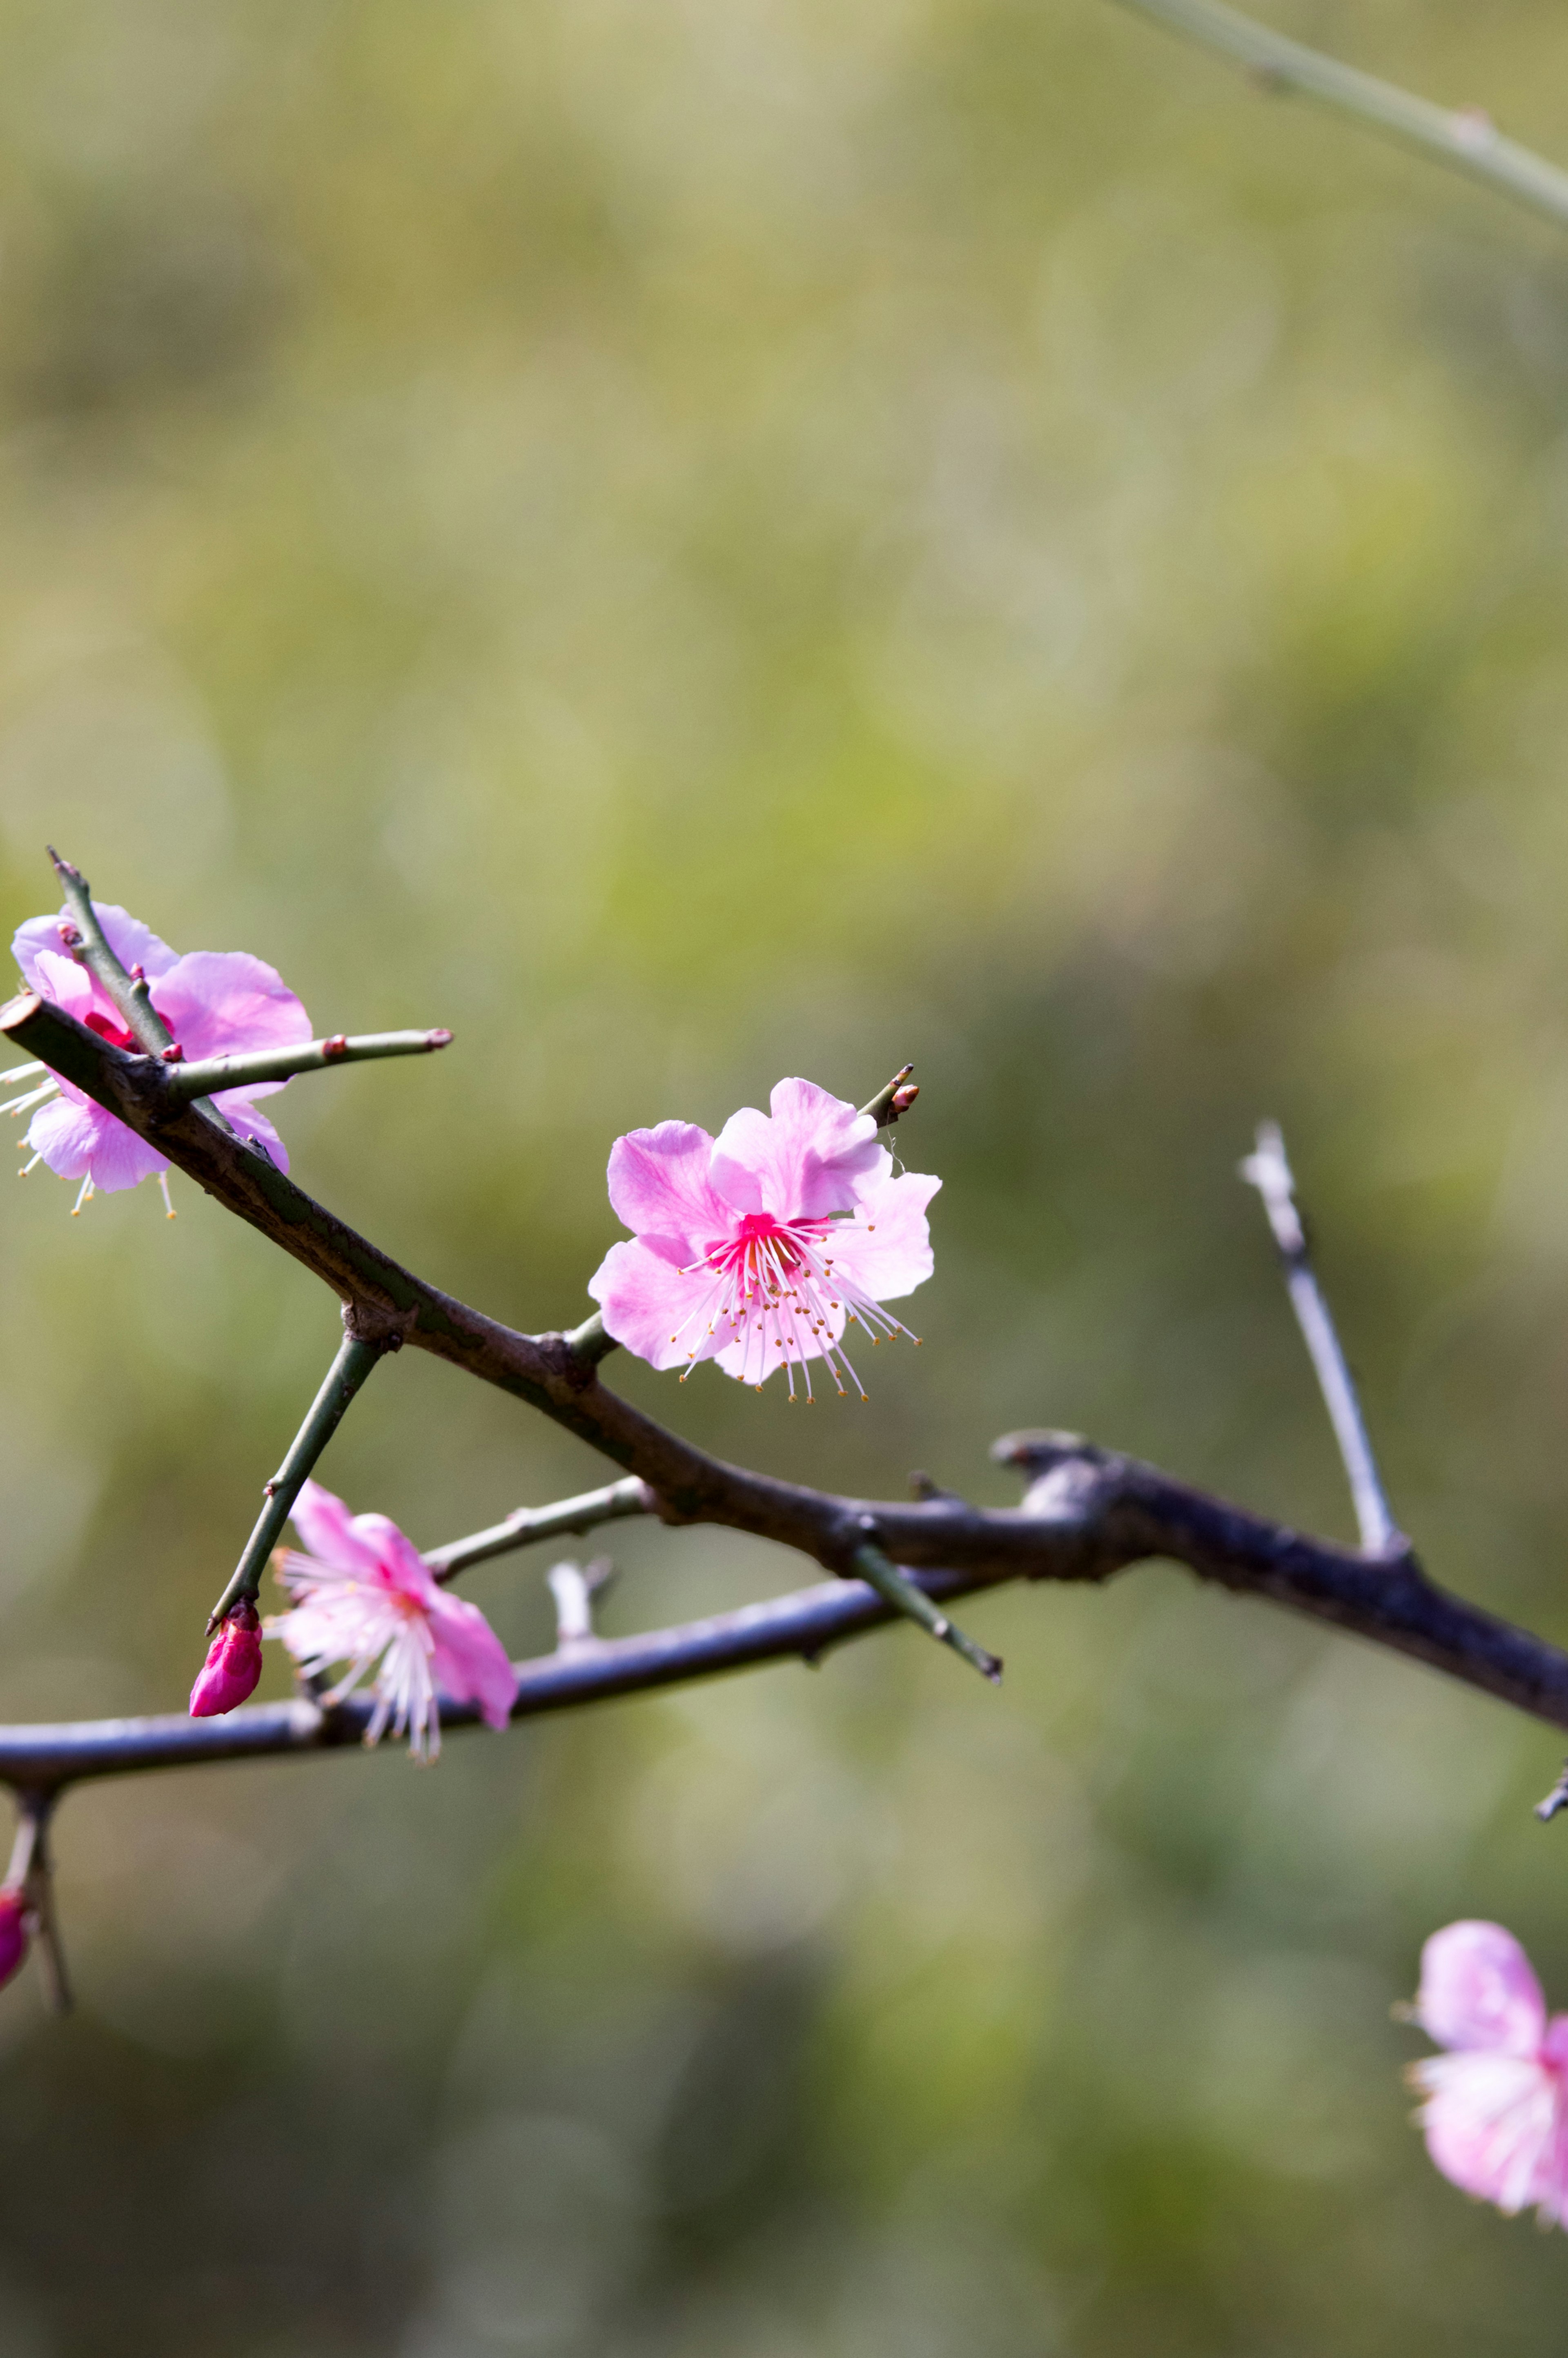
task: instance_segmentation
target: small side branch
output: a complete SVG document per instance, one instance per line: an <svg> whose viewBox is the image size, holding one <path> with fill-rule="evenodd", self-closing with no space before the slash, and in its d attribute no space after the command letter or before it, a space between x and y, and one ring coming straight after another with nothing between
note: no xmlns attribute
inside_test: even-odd
<svg viewBox="0 0 1568 2358"><path fill-rule="evenodd" d="M210 1636L243 1599L255 1603L262 1574L302 1487L369 1373L391 1345L390 1337L367 1342L347 1333L331 1368L277 1474L265 1486L265 1504L231 1580L210 1616L207 1631Z"/></svg>
<svg viewBox="0 0 1568 2358"><path fill-rule="evenodd" d="M1203 45L1240 62L1265 89L1302 92L1491 187L1562 225L1568 225L1568 173L1499 133L1480 108L1444 109L1261 27L1216 0L1121 0L1127 5Z"/></svg>
<svg viewBox="0 0 1568 2358"><path fill-rule="evenodd" d="M58 1921L49 1843L50 1820L58 1796L57 1786L19 1788L16 1796L18 1823L5 1881L8 1888L24 1893L31 1934L37 1942L49 2011L59 2016L70 2012L73 2001Z"/></svg>
<svg viewBox="0 0 1568 2358"><path fill-rule="evenodd" d="M912 1081L914 1064L905 1064L873 1098L858 1110L861 1116L871 1115L879 1129L894 1126L902 1115L910 1109L919 1094L918 1086Z"/></svg>
<svg viewBox="0 0 1568 2358"><path fill-rule="evenodd" d="M547 1584L557 1606L557 1650L597 1643L593 1619L594 1604L614 1582L617 1571L610 1559L600 1557L583 1566L568 1560L557 1563L547 1574Z"/></svg>
<svg viewBox="0 0 1568 2358"><path fill-rule="evenodd" d="M294 1046L171 1065L167 1093L173 1101L185 1102L227 1089L285 1080L305 1073L324 1070L357 1061L430 1053L450 1044L453 1034L447 1029L404 1031L353 1037L339 1034Z"/></svg>
<svg viewBox="0 0 1568 2358"><path fill-rule="evenodd" d="M1382 1487L1354 1383L1326 1303L1311 1266L1305 1230L1295 1202L1294 1184L1279 1125L1266 1121L1258 1128L1255 1152L1239 1165L1241 1177L1259 1190L1281 1259L1287 1287L1320 1387L1346 1474L1364 1552L1372 1556L1395 1557L1409 1553L1409 1541L1395 1524Z"/></svg>
<svg viewBox="0 0 1568 2358"><path fill-rule="evenodd" d="M612 1520L656 1513L656 1499L647 1485L634 1476L546 1507L519 1509L497 1525L426 1552L424 1560L440 1582L449 1581L474 1564L541 1541L582 1534Z"/></svg>
<svg viewBox="0 0 1568 2358"><path fill-rule="evenodd" d="M88 968L118 1010L132 1035L149 1055L159 1055L173 1044L172 1036L152 1005L146 978L129 974L109 944L93 908L90 886L83 874L50 847L47 849L75 924L77 938L66 944L73 957Z"/></svg>
<svg viewBox="0 0 1568 2358"><path fill-rule="evenodd" d="M875 1540L876 1519L865 1515L859 1520L867 1535L853 1550L849 1559L853 1573L875 1591L883 1602L921 1627L932 1637L950 1647L994 1684L1000 1684L1003 1663L972 1640L942 1612L921 1585L895 1565Z"/></svg>

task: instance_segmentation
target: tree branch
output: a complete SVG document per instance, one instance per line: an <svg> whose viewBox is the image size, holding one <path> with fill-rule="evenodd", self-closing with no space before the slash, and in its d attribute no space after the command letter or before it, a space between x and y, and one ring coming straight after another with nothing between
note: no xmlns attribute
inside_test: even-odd
<svg viewBox="0 0 1568 2358"><path fill-rule="evenodd" d="M426 1552L424 1561L440 1581L449 1581L476 1563L535 1542L570 1534L581 1534L611 1520L657 1512L656 1498L645 1484L634 1476L544 1508L517 1509L500 1524Z"/></svg>
<svg viewBox="0 0 1568 2358"><path fill-rule="evenodd" d="M175 1103L263 1082L282 1081L308 1072L333 1069L346 1063L434 1052L449 1044L453 1035L444 1028L423 1031L404 1031L351 1037L340 1034L288 1047L173 1064L168 1074L168 1095Z"/></svg>
<svg viewBox="0 0 1568 2358"><path fill-rule="evenodd" d="M1296 1203L1293 1181L1279 1125L1266 1121L1258 1127L1255 1152L1239 1165L1240 1176L1260 1193L1282 1263L1289 1294L1309 1353L1345 1467L1364 1552L1385 1558L1408 1552L1410 1541L1395 1524L1384 1493L1353 1379L1326 1303L1312 1268L1305 1228Z"/></svg>
<svg viewBox="0 0 1568 2358"><path fill-rule="evenodd" d="M1449 111L1287 38L1213 0L1121 0L1121 4L1243 64L1264 87L1307 95L1486 184L1563 225L1568 224L1568 174L1498 132L1483 111L1474 107Z"/></svg>

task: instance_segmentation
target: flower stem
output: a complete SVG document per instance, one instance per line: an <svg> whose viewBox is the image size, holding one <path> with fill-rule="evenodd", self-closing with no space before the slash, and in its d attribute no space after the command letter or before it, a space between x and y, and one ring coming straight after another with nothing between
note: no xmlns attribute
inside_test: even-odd
<svg viewBox="0 0 1568 2358"><path fill-rule="evenodd" d="M905 1109L895 1104L895 1098L905 1087L914 1070L914 1064L905 1064L876 1095L858 1110L861 1116L872 1116L879 1129L892 1126Z"/></svg>
<svg viewBox="0 0 1568 2358"><path fill-rule="evenodd" d="M330 1069L350 1062L431 1052L449 1044L452 1035L448 1030L407 1031L349 1037L341 1034L292 1046L211 1058L171 1065L168 1077L169 1093L183 1101L263 1082L282 1081L306 1072Z"/></svg>
<svg viewBox="0 0 1568 2358"><path fill-rule="evenodd" d="M1557 222L1568 226L1568 174L1498 132L1479 109L1447 110L1253 23L1217 0L1121 0L1129 6L1243 64L1265 88L1300 92L1425 152Z"/></svg>
<svg viewBox="0 0 1568 2358"><path fill-rule="evenodd" d="M438 1581L449 1581L475 1563L534 1542L568 1534L582 1534L602 1523L654 1511L652 1492L641 1479L633 1476L602 1487L537 1509L521 1508L499 1524L426 1552L424 1560Z"/></svg>
<svg viewBox="0 0 1568 2358"><path fill-rule="evenodd" d="M897 1567L876 1542L868 1540L856 1546L849 1559L851 1572L875 1590L884 1602L925 1628L932 1636L949 1646L994 1684L1000 1684L1003 1663L957 1628L916 1583Z"/></svg>
<svg viewBox="0 0 1568 2358"><path fill-rule="evenodd" d="M266 1484L265 1506L232 1578L208 1619L209 1637L243 1599L256 1600L264 1569L301 1488L362 1383L389 1346L387 1341L367 1342L347 1334L327 1377L276 1475Z"/></svg>

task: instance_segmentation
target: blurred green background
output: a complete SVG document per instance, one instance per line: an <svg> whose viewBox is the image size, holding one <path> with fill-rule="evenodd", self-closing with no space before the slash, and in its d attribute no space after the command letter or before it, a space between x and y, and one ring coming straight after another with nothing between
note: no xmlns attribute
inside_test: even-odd
<svg viewBox="0 0 1568 2358"><path fill-rule="evenodd" d="M5 0L0 90L0 917L49 908L46 837L179 947L248 947L276 963L323 1029L449 1023L447 1056L298 1084L279 1105L302 1182L436 1281L520 1325L570 1323L613 1235L601 1172L616 1131L676 1114L711 1126L795 1070L859 1098L912 1057L925 1088L902 1151L944 1177L920 1354L879 1354L872 1404L794 1414L705 1370L685 1391L620 1358L608 1376L704 1443L810 1481L897 1496L915 1465L982 1500L1017 1498L984 1453L1010 1425L1067 1423L1305 1526L1348 1533L1339 1476L1238 1158L1260 1114L1284 1121L1400 1514L1440 1579L1568 1640L1568 236L1322 114L1276 102L1103 0ZM1465 2203L1424 2160L1398 2070L1422 2042L1390 2019L1431 1929L1462 1914L1509 1921L1568 2002L1568 1833L1532 1822L1562 1740L1414 1667L1151 1567L1098 1594L1000 1593L966 1617L1009 1660L1000 1695L907 1632L796 1669L453 1743L434 1774L391 1755L146 1779L76 1793L59 1829L78 2016L46 2021L32 1970L0 1998L0 2349L24 2358L1302 2358L1562 2352L1563 2245ZM42 1171L5 1200L0 1713L33 1719L177 1707L201 1655L200 1621L336 1337L323 1291L177 1180L173 1227L148 1188L84 1212ZM321 1470L427 1545L601 1476L590 1455L505 1401L411 1353L377 1377ZM1272 22L1568 157L1568 16L1549 0L1280 0ZM798 1562L721 1534L625 1531L609 1627L625 1630L798 1585ZM539 1552L483 1568L467 1585L518 1651L549 1643Z"/></svg>

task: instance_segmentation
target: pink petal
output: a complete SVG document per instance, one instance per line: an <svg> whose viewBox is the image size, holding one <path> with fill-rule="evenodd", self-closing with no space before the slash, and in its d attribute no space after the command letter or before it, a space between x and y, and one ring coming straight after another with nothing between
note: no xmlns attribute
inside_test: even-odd
<svg viewBox="0 0 1568 2358"><path fill-rule="evenodd" d="M146 927L116 904L106 904L94 901L92 904L111 947L126 969L139 963L148 977L159 977L176 963L177 954ZM41 990L45 987L38 980L36 961L40 951L61 952L59 924L72 922L69 911L62 909L58 915L46 915L25 922L14 936L13 952L31 988Z"/></svg>
<svg viewBox="0 0 1568 2358"><path fill-rule="evenodd" d="M427 1613L441 1602L442 1593L416 1549L390 1518L375 1513L366 1513L354 1518L351 1528L357 1539L374 1553L383 1584Z"/></svg>
<svg viewBox="0 0 1568 2358"><path fill-rule="evenodd" d="M311 1038L310 1022L300 1001L284 985L274 968L248 954L207 952L184 956L157 980L151 994L154 1005L189 1060L268 1047L297 1044ZM247 1094L267 1093L284 1084L262 1084Z"/></svg>
<svg viewBox="0 0 1568 2358"><path fill-rule="evenodd" d="M891 1159L878 1143L872 1120L809 1082L797 1078L782 1080L771 1092L771 1117L746 1107L729 1119L715 1145L711 1165L712 1184L728 1202L742 1212L766 1211L782 1220L816 1217L853 1208L865 1184L889 1168Z"/></svg>
<svg viewBox="0 0 1568 2358"><path fill-rule="evenodd" d="M382 1563L374 1546L368 1543L342 1501L312 1479L307 1478L290 1511L290 1518L308 1554L330 1568L373 1581L378 1580Z"/></svg>
<svg viewBox="0 0 1568 2358"><path fill-rule="evenodd" d="M1534 2056L1545 2031L1546 2011L1539 1983L1519 1943L1502 1926L1485 1921L1461 1920L1430 1937L1422 1951L1421 1981L1415 2003L1415 2019L1438 2044L1454 2049L1492 2049L1508 2055Z"/></svg>
<svg viewBox="0 0 1568 2358"><path fill-rule="evenodd" d="M49 1168L63 1178L77 1180L91 1176L96 1189L114 1193L138 1184L143 1178L168 1168L168 1161L142 1139L97 1106L78 1100L72 1093L42 1107L33 1118L25 1142L42 1156Z"/></svg>
<svg viewBox="0 0 1568 2358"><path fill-rule="evenodd" d="M96 1006L100 1011L111 1011L116 1029L124 1029L117 1012L111 1010L105 995L97 990L89 972L63 952L47 948L40 951L34 962L33 987L82 1023Z"/></svg>
<svg viewBox="0 0 1568 2358"><path fill-rule="evenodd" d="M654 1236L614 1244L588 1284L589 1294L600 1303L606 1329L620 1344L661 1370L708 1357L715 1348L705 1311L717 1292L715 1277L704 1269L683 1275L685 1244Z"/></svg>
<svg viewBox="0 0 1568 2358"><path fill-rule="evenodd" d="M0 1985L7 1982L17 1970L25 1958L28 1943L27 1925L27 1907L25 1893L14 1887L0 1888Z"/></svg>
<svg viewBox="0 0 1568 2358"><path fill-rule="evenodd" d="M1420 2116L1431 2159L1450 2182L1512 2214L1531 2202L1558 2203L1562 2197L1558 2075L1530 2059L1494 2050L1473 2050L1429 2058L1411 2068L1411 2078L1429 2097Z"/></svg>
<svg viewBox="0 0 1568 2358"><path fill-rule="evenodd" d="M931 1276L934 1262L925 1208L943 1183L935 1177L908 1173L877 1181L864 1190L856 1219L837 1224L822 1248L832 1260L836 1274L864 1295L880 1303L907 1294Z"/></svg>
<svg viewBox="0 0 1568 2358"><path fill-rule="evenodd" d="M621 1220L637 1235L655 1235L677 1239L686 1247L681 1260L694 1260L707 1245L733 1228L733 1214L711 1186L708 1173L715 1141L697 1125L671 1120L620 1137L612 1146L608 1171L610 1201Z"/></svg>
<svg viewBox="0 0 1568 2358"><path fill-rule="evenodd" d="M479 1608L468 1601L438 1590L431 1614L431 1628L435 1642L430 1664L437 1682L454 1701L476 1703L485 1722L496 1730L507 1726L518 1687L517 1676L503 1645Z"/></svg>

